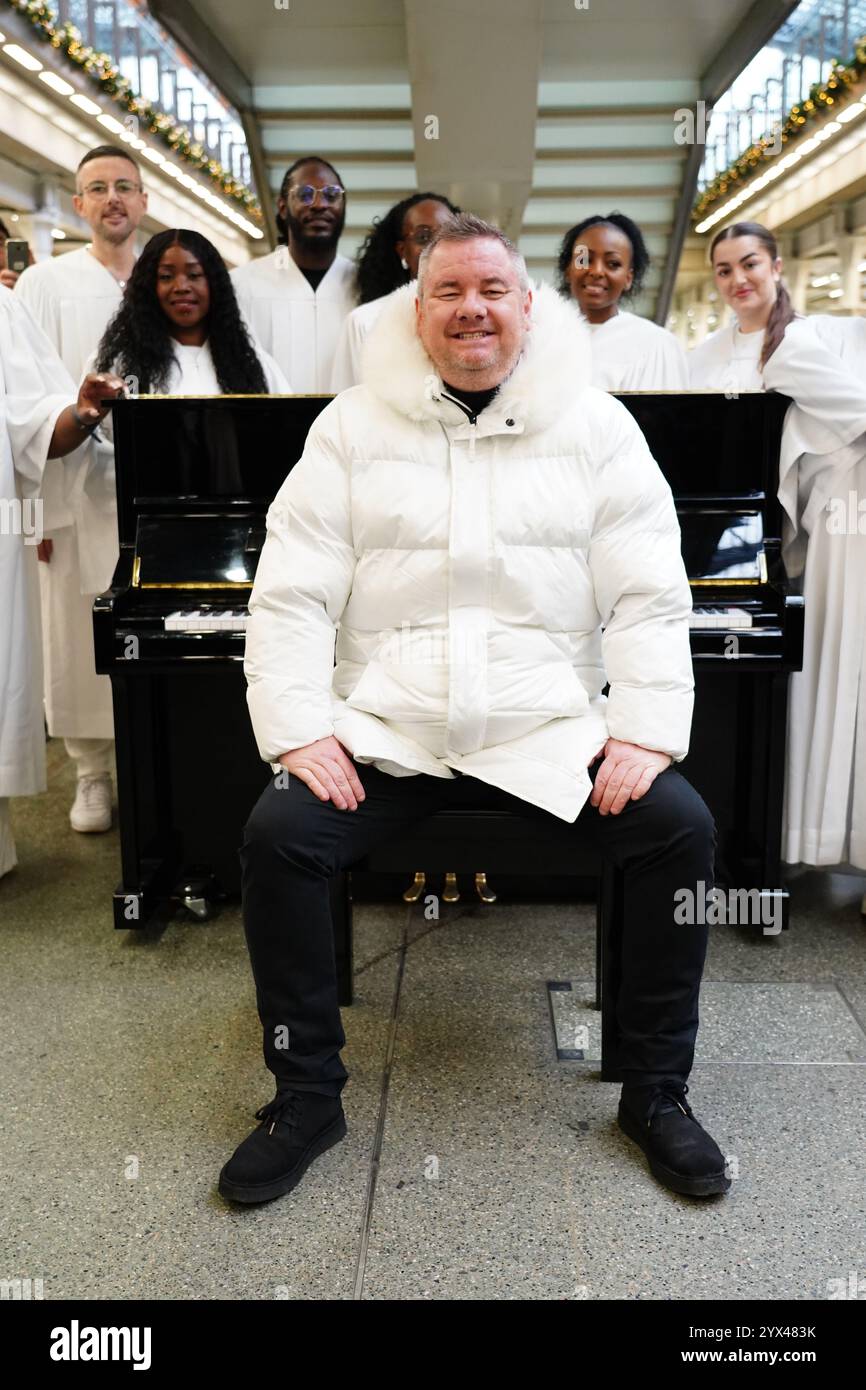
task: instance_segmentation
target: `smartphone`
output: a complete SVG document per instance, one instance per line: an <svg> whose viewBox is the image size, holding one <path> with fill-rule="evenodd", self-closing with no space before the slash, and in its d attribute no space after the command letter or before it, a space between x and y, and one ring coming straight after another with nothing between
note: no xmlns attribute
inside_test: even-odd
<svg viewBox="0 0 866 1390"><path fill-rule="evenodd" d="M19 273L28 267L30 263L29 245L28 240L9 238L5 244L7 269Z"/></svg>

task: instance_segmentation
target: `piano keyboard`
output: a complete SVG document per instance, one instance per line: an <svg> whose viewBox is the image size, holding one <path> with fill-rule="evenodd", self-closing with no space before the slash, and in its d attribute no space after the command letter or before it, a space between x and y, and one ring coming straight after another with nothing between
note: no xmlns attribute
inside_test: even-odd
<svg viewBox="0 0 866 1390"><path fill-rule="evenodd" d="M247 610L211 610L177 611L164 617L164 630L169 631L189 633L197 633L221 631L236 632L245 632L249 614Z"/></svg>
<svg viewBox="0 0 866 1390"><path fill-rule="evenodd" d="M691 627L703 629L722 629L751 628L753 624L752 615L748 610L740 608L701 608L695 607L689 619Z"/></svg>
<svg viewBox="0 0 866 1390"><path fill-rule="evenodd" d="M215 611L196 610L192 611L177 611L164 618L164 631L195 633L220 631L245 632L248 616L247 610ZM690 618L690 626L702 629L724 629L751 628L753 624L751 613L741 608L694 608Z"/></svg>

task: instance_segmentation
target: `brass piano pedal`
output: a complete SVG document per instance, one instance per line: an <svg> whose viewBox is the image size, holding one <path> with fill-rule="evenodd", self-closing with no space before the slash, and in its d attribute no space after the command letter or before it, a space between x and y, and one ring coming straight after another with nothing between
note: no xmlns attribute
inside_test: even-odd
<svg viewBox="0 0 866 1390"><path fill-rule="evenodd" d="M448 872L445 876L444 886L442 896L444 902L451 903L455 903L459 901L460 897L456 873Z"/></svg>
<svg viewBox="0 0 866 1390"><path fill-rule="evenodd" d="M487 903L494 903L497 899L497 895L489 886L487 882L487 877L485 872L478 871L475 875L475 889L481 901Z"/></svg>
<svg viewBox="0 0 866 1390"><path fill-rule="evenodd" d="M410 886L406 889L402 895L404 901L408 903L417 902L420 898L426 885L426 876L424 871L417 871Z"/></svg>

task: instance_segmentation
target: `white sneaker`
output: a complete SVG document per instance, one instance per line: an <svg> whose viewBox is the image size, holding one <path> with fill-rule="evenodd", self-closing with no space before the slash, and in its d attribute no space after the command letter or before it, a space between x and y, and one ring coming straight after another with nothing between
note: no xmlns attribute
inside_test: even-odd
<svg viewBox="0 0 866 1390"><path fill-rule="evenodd" d="M73 829L82 833L108 832L112 824L112 785L110 775L102 776L84 776L78 780L75 800L70 812L70 824Z"/></svg>

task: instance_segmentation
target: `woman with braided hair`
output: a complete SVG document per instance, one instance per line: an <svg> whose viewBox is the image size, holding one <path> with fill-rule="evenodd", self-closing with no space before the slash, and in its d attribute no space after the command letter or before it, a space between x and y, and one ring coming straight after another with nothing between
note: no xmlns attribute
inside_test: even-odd
<svg viewBox="0 0 866 1390"><path fill-rule="evenodd" d="M360 305L348 315L343 325L335 354L331 384L332 391L338 392L360 382L361 350L366 337L391 292L416 279L419 257L441 224L460 210L443 195L421 191L399 202L382 218L375 222L358 253L357 281Z"/></svg>

